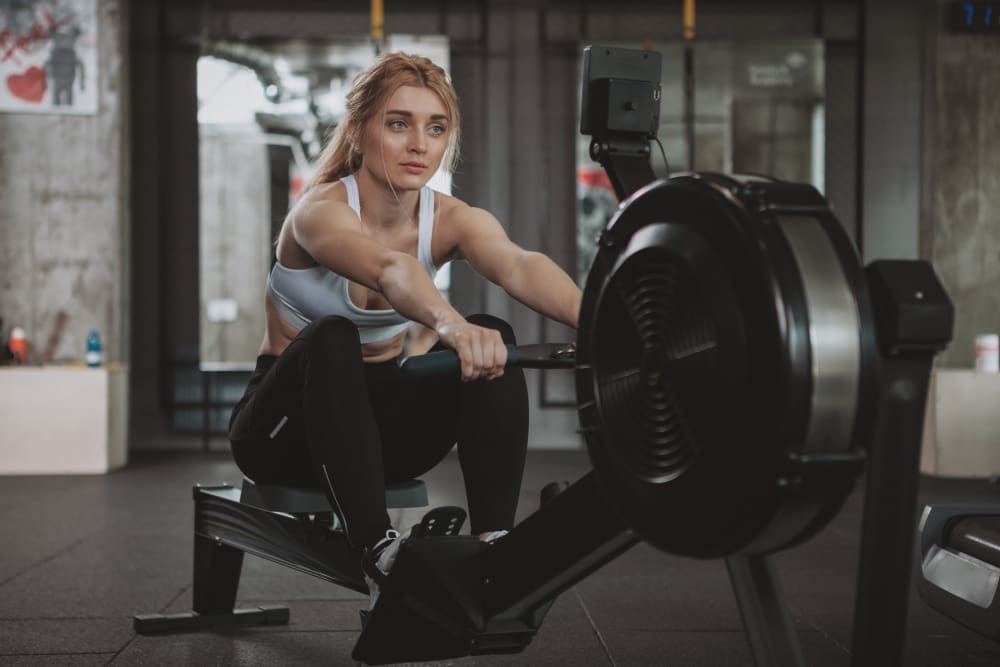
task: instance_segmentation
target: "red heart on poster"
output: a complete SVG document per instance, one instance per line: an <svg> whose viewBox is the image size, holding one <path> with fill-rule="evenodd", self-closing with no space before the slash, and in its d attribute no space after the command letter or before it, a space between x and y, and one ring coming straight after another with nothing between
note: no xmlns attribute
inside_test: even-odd
<svg viewBox="0 0 1000 667"><path fill-rule="evenodd" d="M36 66L31 66L23 74L13 74L7 77L6 84L9 91L16 97L27 102L40 103L46 90L46 75L45 70Z"/></svg>

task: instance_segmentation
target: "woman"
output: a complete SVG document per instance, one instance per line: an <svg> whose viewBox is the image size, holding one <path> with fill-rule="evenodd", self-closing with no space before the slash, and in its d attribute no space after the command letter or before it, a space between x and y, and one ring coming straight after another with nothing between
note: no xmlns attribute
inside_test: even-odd
<svg viewBox="0 0 1000 667"><path fill-rule="evenodd" d="M462 317L439 293L432 280L437 267L460 258L522 303L569 326L576 327L581 295L572 280L548 258L515 246L492 215L425 186L444 160L452 167L458 158L460 121L455 93L444 71L423 57L389 53L357 77L346 101L346 115L319 159L318 170L283 223L265 296L266 326L255 372L230 421L230 441L235 460L245 474L256 481L323 488L371 578L387 573L399 544L385 508L384 483L420 476L439 462L457 442L473 532L488 540L512 527L523 470L527 438L527 394L522 372L504 370L507 343L515 342L509 325L489 316ZM412 320L434 331L441 345L458 352L462 377L419 381L402 378L398 366L407 326ZM369 579L375 600L378 584Z"/></svg>

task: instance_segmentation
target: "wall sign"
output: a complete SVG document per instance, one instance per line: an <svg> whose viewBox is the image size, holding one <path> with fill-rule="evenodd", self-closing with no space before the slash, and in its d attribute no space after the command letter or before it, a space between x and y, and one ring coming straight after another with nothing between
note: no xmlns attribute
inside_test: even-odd
<svg viewBox="0 0 1000 667"><path fill-rule="evenodd" d="M89 114L97 112L97 0L7 0L0 3L0 111Z"/></svg>
<svg viewBox="0 0 1000 667"><path fill-rule="evenodd" d="M996 2L952 2L950 6L950 15L949 19L950 27L953 32L974 33L1000 33L1000 1Z"/></svg>
<svg viewBox="0 0 1000 667"><path fill-rule="evenodd" d="M754 42L738 42L734 44L732 61L733 73L732 80L734 89L746 94L804 94L820 95L822 91L822 52L816 43L803 40L798 43L763 44Z"/></svg>

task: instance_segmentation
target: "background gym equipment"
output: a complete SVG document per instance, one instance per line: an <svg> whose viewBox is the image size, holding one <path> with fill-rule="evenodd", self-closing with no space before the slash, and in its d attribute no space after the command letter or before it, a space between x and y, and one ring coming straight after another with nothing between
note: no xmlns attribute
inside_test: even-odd
<svg viewBox="0 0 1000 667"><path fill-rule="evenodd" d="M1000 600L996 595L1000 577L1000 505L980 504L956 505L928 506L924 508L920 523L920 546L921 562L917 580L919 593L927 604L976 632L995 641L1000 641Z"/></svg>
<svg viewBox="0 0 1000 667"><path fill-rule="evenodd" d="M754 658L758 665L801 665L802 653L767 555L809 539L835 515L866 464L868 473L852 655L854 665L899 664L908 591L920 436L931 361L951 337L952 306L929 264L912 261L875 262L864 270L850 241L822 197L813 187L760 178L688 173L657 182L649 163L649 140L655 136L659 103L659 54L593 46L585 52L582 129L592 135L591 154L605 168L622 203L604 232L584 290L575 354L566 346L512 350L521 366L538 362L574 370L580 422L594 469L547 502L496 543L487 546L471 535L406 541L353 650L354 659L373 664L521 651L531 640L556 596L642 539L663 550L684 556L725 558ZM407 372L458 366L448 350L403 364Z"/></svg>

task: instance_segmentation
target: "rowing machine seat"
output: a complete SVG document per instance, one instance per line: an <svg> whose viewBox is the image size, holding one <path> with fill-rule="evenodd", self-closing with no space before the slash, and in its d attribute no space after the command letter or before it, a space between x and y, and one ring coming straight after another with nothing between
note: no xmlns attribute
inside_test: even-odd
<svg viewBox="0 0 1000 667"><path fill-rule="evenodd" d="M240 502L257 508L295 515L300 514L317 514L331 511L331 504L321 489L256 483L250 479L244 478L240 495ZM388 508L407 508L424 507L429 504L425 482L414 479L386 486L386 503Z"/></svg>

